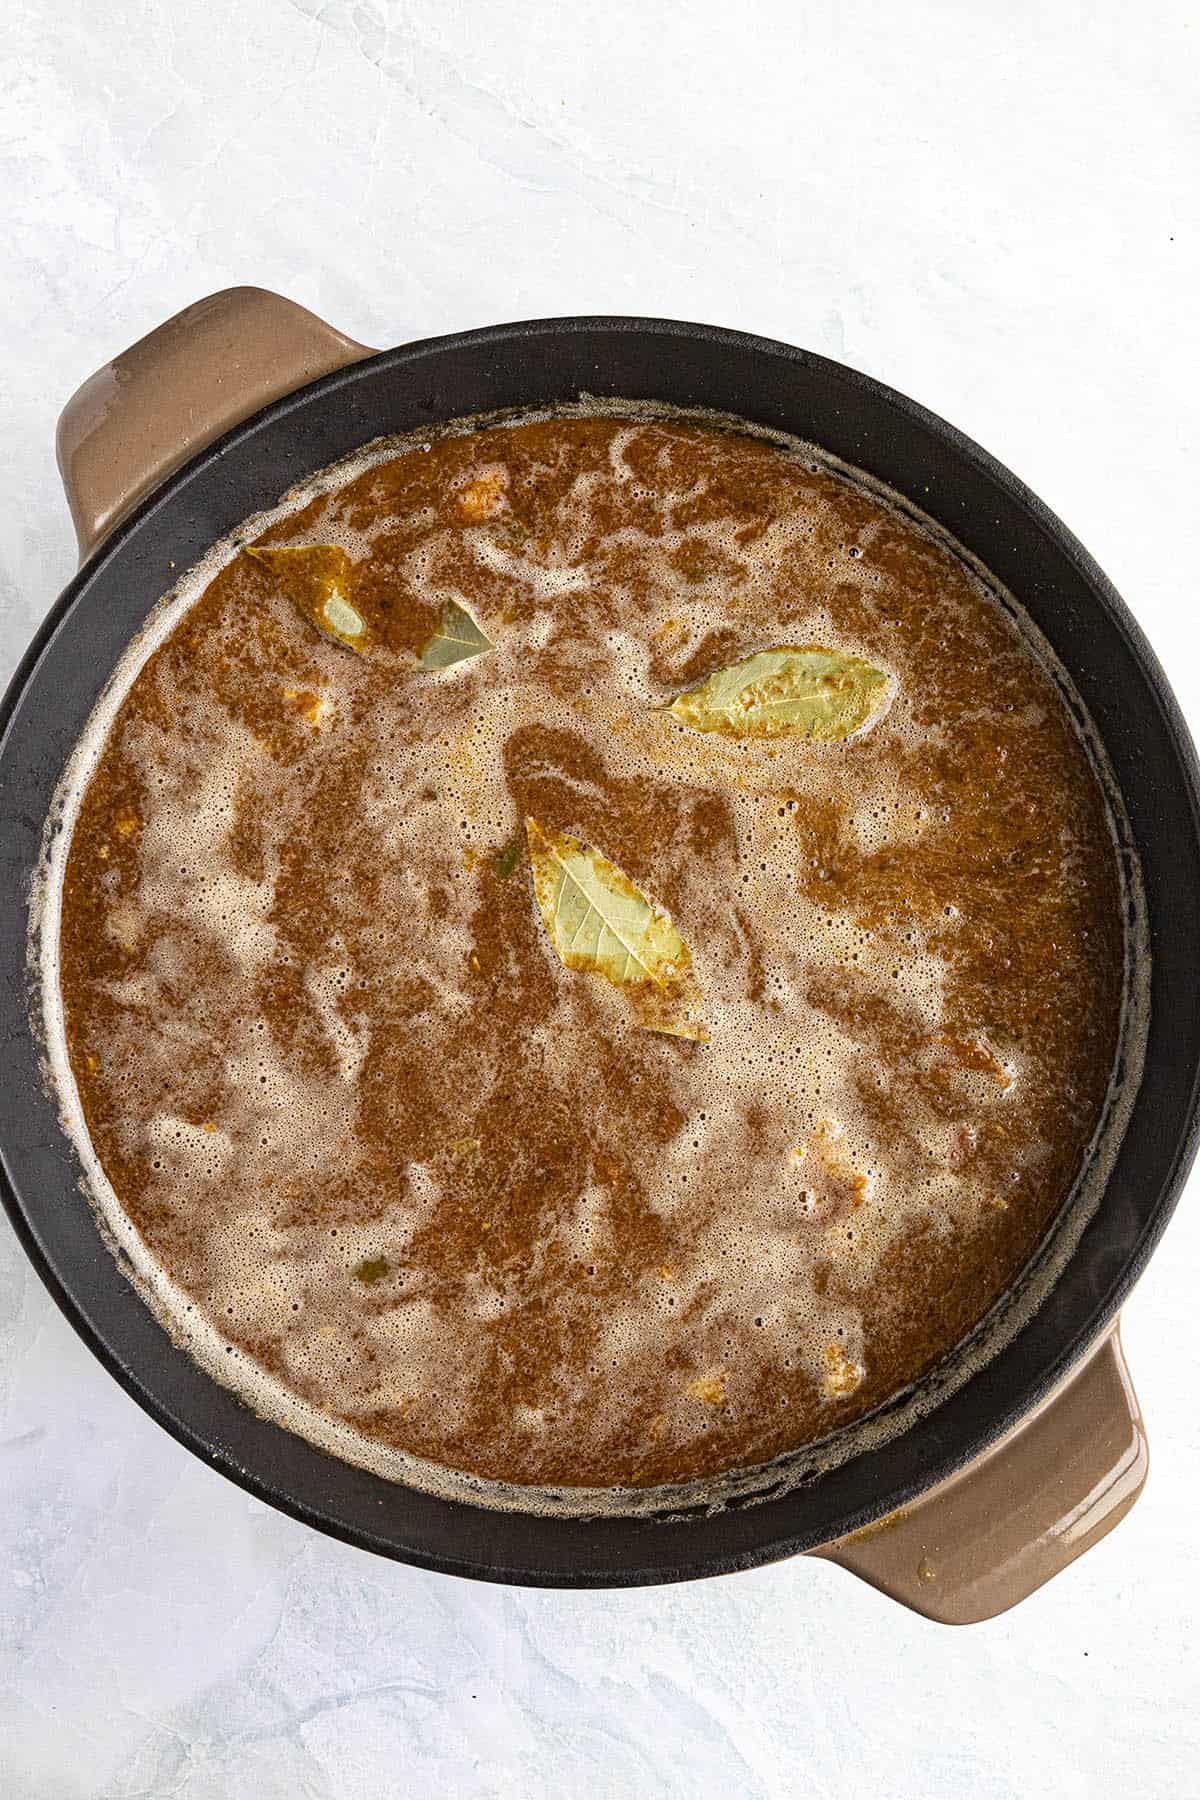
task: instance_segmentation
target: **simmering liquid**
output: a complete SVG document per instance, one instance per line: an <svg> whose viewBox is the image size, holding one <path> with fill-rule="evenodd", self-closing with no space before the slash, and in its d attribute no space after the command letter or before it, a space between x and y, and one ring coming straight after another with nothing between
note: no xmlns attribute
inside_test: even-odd
<svg viewBox="0 0 1200 1800"><path fill-rule="evenodd" d="M997 595L930 529L813 453L698 424L606 416L553 418L448 436L383 461L271 526L257 546L330 546L303 560L236 554L142 667L117 712L78 813L63 885L60 974L70 1061L95 1155L145 1246L187 1301L226 1344L228 1376L266 1410L287 1395L339 1426L348 1455L389 1447L493 1482L642 1487L757 1464L855 1420L947 1355L1020 1272L1067 1194L1100 1116L1117 1040L1123 977L1117 862L1101 788L1057 689ZM686 945L696 1028L680 1036L637 1002L648 991L565 961L540 907L529 850L550 841L600 855ZM696 729L667 709L715 672L777 646L818 646L868 664L879 680L870 718L843 739ZM429 646L474 632L469 654L443 668ZM312 596L341 600L318 630Z"/></svg>

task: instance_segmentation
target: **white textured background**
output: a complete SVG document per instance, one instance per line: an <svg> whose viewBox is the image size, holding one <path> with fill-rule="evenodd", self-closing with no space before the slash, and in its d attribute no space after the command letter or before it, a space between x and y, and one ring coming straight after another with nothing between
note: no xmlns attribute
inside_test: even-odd
<svg viewBox="0 0 1200 1800"><path fill-rule="evenodd" d="M1025 477L1076 530L1126 595L1200 724L1196 443L1200 18L1190 0L1046 5L1043 0L744 0L740 3L369 0L8 0L0 22L0 675L6 675L72 566L72 537L56 485L51 436L58 407L90 369L187 302L231 282L273 285L375 345L524 315L624 311L716 321L792 340L880 376L952 419ZM503 1591L394 1567L315 1536L224 1483L150 1424L77 1343L0 1225L0 1793L15 1800L372 1800L372 1796L792 1796L897 1800L1200 1795L1200 1720L1193 1626L1199 1598L1196 1280L1200 1262L1200 1187L1195 1183L1126 1315L1126 1343L1148 1416L1154 1465L1145 1497L1112 1537L1008 1618L956 1634L905 1615L836 1569L804 1561L686 1588L584 1596Z"/></svg>

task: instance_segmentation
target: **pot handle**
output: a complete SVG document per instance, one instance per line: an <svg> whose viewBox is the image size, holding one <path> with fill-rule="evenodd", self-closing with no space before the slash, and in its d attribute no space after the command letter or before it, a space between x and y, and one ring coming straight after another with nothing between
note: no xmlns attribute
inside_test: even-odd
<svg viewBox="0 0 1200 1800"><path fill-rule="evenodd" d="M97 371L76 391L62 412L57 431L58 462L83 561L121 519L172 471L230 428L273 401L320 376L374 354L288 299L261 288L241 287L219 291L186 308Z"/></svg>
<svg viewBox="0 0 1200 1800"><path fill-rule="evenodd" d="M1063 1387L981 1459L913 1503L875 1524L817 1552L916 1612L940 1623L968 1624L994 1617L1026 1597L1107 1534L1134 1504L1147 1478L1148 1453L1142 1419L1115 1325Z"/></svg>

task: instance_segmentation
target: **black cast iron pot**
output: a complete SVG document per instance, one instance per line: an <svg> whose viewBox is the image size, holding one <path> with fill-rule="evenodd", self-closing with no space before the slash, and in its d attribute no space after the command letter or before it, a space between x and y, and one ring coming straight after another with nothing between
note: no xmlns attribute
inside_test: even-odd
<svg viewBox="0 0 1200 1800"><path fill-rule="evenodd" d="M276 296L243 288L200 302L91 378L62 416L59 454L85 560L25 655L0 712L0 1033L7 1048L0 1125L4 1199L28 1256L84 1341L142 1406L191 1450L255 1494L311 1525L378 1553L465 1576L559 1586L626 1585L704 1576L816 1549L930 1616L956 1621L988 1616L1019 1598L1110 1528L1135 1499L1145 1472L1145 1442L1115 1333L1116 1314L1164 1228L1195 1149L1200 1088L1200 775L1186 728L1158 663L1112 586L1062 524L1006 470L940 419L865 376L791 347L705 326L641 319L560 319L489 328L372 354ZM26 906L49 811L66 762L111 670L161 594L216 541L295 482L377 437L468 414L570 400L583 393L712 408L813 440L906 496L953 534L1020 599L1063 663L1103 742L1123 798L1143 875L1152 976L1144 1071L1098 1208L1020 1330L966 1381L893 1437L772 1498L673 1517L573 1519L498 1512L400 1487L335 1459L253 1414L173 1345L108 1251L79 1183L80 1171L44 1079L30 1009Z"/></svg>

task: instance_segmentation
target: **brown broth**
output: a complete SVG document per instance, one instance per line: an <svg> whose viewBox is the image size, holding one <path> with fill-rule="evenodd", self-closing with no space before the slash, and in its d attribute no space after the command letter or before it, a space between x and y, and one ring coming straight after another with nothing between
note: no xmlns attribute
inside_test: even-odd
<svg viewBox="0 0 1200 1800"><path fill-rule="evenodd" d="M441 439L376 466L267 530L259 542L345 545L371 642L361 656L317 634L271 571L243 553L228 563L143 668L119 710L78 815L62 890L61 981L71 1062L95 1154L149 1250L239 1355L362 1438L500 1482L597 1486L656 1484L762 1462L860 1417L946 1355L1020 1272L1061 1205L1100 1117L1121 1016L1122 946L1116 859L1101 788L1057 689L998 600L947 544L842 474L771 444L696 424L558 418ZM711 1038L701 1045L643 1030L618 991L560 965L539 923L520 834L526 815L597 846L670 914L692 950ZM847 743L735 742L684 731L660 708L711 670L775 643L843 647L889 671L895 694L884 716ZM436 675L415 660L449 597L467 604L495 649Z"/></svg>

